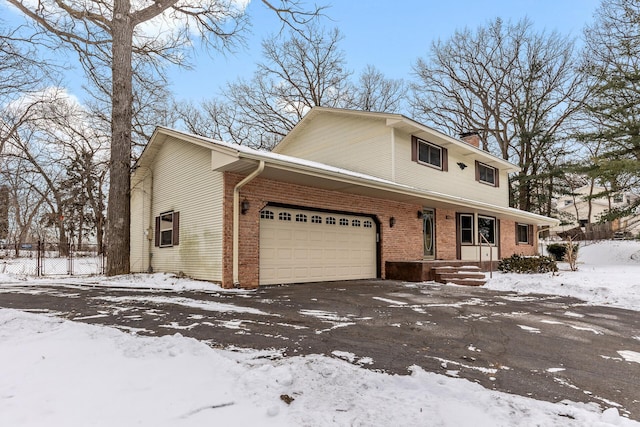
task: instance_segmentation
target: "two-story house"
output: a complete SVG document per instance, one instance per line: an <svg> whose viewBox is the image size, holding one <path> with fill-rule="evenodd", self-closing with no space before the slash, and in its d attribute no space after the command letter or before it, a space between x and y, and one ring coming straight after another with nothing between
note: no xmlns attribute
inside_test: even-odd
<svg viewBox="0 0 640 427"><path fill-rule="evenodd" d="M556 225L556 220L508 207L508 173L517 171L517 167L480 149L474 134L464 140L451 137L401 115L314 107L270 153L158 127L135 166L131 189L131 270L135 272L153 271L180 272L195 278L219 282L225 287L387 277L386 265L396 261L464 260L470 262L519 254L531 255L537 252L537 227Z"/></svg>

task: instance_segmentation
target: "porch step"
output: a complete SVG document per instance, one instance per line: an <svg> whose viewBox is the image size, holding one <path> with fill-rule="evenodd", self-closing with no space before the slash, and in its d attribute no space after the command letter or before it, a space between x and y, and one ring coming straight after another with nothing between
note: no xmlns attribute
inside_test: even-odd
<svg viewBox="0 0 640 427"><path fill-rule="evenodd" d="M451 283L459 285L472 286L481 286L486 283L486 279L480 268L475 266L460 265L462 266L442 266L434 267L433 270L435 281L442 283Z"/></svg>

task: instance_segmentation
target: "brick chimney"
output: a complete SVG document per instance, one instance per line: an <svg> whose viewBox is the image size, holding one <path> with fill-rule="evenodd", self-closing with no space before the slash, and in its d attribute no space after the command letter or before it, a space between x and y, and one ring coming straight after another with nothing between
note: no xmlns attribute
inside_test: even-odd
<svg viewBox="0 0 640 427"><path fill-rule="evenodd" d="M460 133L459 135L462 140L467 143L476 147L477 148L481 148L480 145L480 136L478 132L476 131L470 131L472 132L468 132Z"/></svg>

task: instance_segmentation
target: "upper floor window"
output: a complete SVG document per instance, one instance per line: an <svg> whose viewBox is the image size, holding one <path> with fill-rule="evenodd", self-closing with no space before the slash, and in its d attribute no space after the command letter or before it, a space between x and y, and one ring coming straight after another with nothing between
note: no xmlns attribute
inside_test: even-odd
<svg viewBox="0 0 640 427"><path fill-rule="evenodd" d="M448 157L446 149L435 144L425 141L414 136L412 136L412 160L425 165L444 171L448 171Z"/></svg>
<svg viewBox="0 0 640 427"><path fill-rule="evenodd" d="M161 214L155 218L155 246L160 247L166 247L177 246L179 243L179 212L172 212L166 212Z"/></svg>
<svg viewBox="0 0 640 427"><path fill-rule="evenodd" d="M613 202L616 203L623 203L624 201L624 196L621 194L617 194L613 196Z"/></svg>
<svg viewBox="0 0 640 427"><path fill-rule="evenodd" d="M493 186L498 187L499 185L499 181L498 170L495 168L482 163L476 161L476 180L483 183Z"/></svg>

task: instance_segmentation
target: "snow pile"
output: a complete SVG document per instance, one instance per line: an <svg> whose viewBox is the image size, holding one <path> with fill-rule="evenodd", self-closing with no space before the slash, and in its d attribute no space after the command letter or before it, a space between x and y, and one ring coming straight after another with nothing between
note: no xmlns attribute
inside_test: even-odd
<svg viewBox="0 0 640 427"><path fill-rule="evenodd" d="M161 337L141 337L124 333L112 328L83 324L10 310L0 311L0 426L99 426L132 425L160 427L165 426L239 425L282 426L366 425L377 426L399 425L484 426L538 425L551 426L636 426L640 424L619 416L616 408L601 412L595 404L550 403L488 390L468 381L434 374L415 367L411 376L398 376L372 372L341 360L320 356L297 357L284 359L276 352L237 352L214 350L195 340L176 335ZM337 352L339 358L356 359L355 355Z"/></svg>
<svg viewBox="0 0 640 427"><path fill-rule="evenodd" d="M634 310L640 310L640 241L604 241L587 245L580 246L578 253L578 271L571 271L565 263L559 263L560 272L553 274L536 274L532 275L522 274L493 272L493 278L489 280L485 286L493 290L514 291L527 294L532 293L549 294L575 297L594 305L607 305Z"/></svg>

